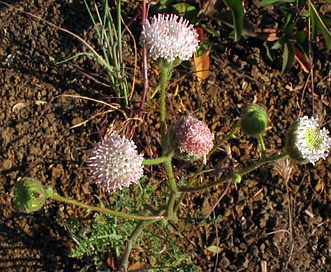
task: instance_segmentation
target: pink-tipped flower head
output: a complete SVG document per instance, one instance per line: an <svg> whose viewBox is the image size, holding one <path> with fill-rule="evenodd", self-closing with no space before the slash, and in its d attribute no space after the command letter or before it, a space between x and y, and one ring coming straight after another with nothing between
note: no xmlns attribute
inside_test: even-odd
<svg viewBox="0 0 331 272"><path fill-rule="evenodd" d="M210 152L213 147L213 142L214 136L209 129L205 123L195 118L190 117L186 117L179 120L173 127L173 141L175 145L176 150L179 157L191 160L199 159L199 158L203 157L205 163L206 155Z"/></svg>
<svg viewBox="0 0 331 272"><path fill-rule="evenodd" d="M113 190L120 189L123 187L127 187L133 183L137 183L139 179L143 176L143 168L142 163L143 159L143 155L139 155L136 149L134 142L120 136L114 131L110 136L102 141L92 150L88 159L88 164L96 183L102 186L105 190L109 192Z"/></svg>
<svg viewBox="0 0 331 272"><path fill-rule="evenodd" d="M143 26L143 30L141 34L140 41L141 44L145 44L149 52L150 57L155 60L160 58L165 60L168 62L172 62L177 58L181 60L188 60L196 50L199 44L198 35L192 24L190 24L188 20L173 14L169 15L159 14L155 16L149 22L147 19Z"/></svg>

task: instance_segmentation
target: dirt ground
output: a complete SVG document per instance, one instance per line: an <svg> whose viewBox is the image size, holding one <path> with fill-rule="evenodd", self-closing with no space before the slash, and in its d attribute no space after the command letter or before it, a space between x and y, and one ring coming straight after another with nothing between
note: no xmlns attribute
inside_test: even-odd
<svg viewBox="0 0 331 272"><path fill-rule="evenodd" d="M86 153L103 135L110 124L121 126L125 120L122 113L85 97L101 100L116 106L118 102L111 89L106 83L104 71L90 58L82 57L61 64L57 63L87 48L72 36L23 12L28 12L75 33L94 46L96 40L90 19L82 1L58 0L40 0L10 1L15 8L0 4L0 102L0 271L79 271L88 265L88 261L67 257L73 243L69 234L59 223L59 219L80 213L76 208L50 201L43 210L32 214L19 213L12 204L12 188L18 178L25 176L37 177L46 185L52 186L59 194L93 204L99 203L93 195L99 192L92 185L85 165ZM180 221L178 228L182 231L178 241L184 250L193 254L195 263L204 271L331 271L331 228L330 217L331 199L330 170L331 157L314 165L299 165L288 161L262 167L248 175L236 186L229 184L198 193L192 193L187 196L180 212L181 217L199 209L205 215L223 218L205 223ZM298 62L286 75L281 73L281 59L271 63L267 58L261 41L249 38L234 42L220 29L208 21L218 35L211 36L211 73L207 81L199 82L189 65L180 65L174 72L168 95L169 124L182 116L191 115L205 121L217 137L226 134L240 117L240 113L246 105L255 102L267 108L270 122L266 136L266 147L270 154L282 149L287 128L299 116L317 114L326 122L330 120L330 56L323 50L315 50L314 63L314 95L310 89L309 75L303 72ZM135 83L132 104L126 109L132 118L138 115L142 89L141 48L137 44L138 60L136 64L132 38L139 40L140 26L140 3L123 2L126 21L134 34L126 36L126 63L130 76L130 84ZM127 124L127 130L145 157L155 157L160 149L158 115L155 111L158 102L156 98L148 100L142 123ZM231 151L232 159L224 168L245 166L259 157L255 140L241 135L227 143ZM158 81L158 70L152 62L149 67L151 96ZM188 163L176 162L176 175L180 175ZM154 168L153 178L163 178L162 169ZM218 255L205 249L213 244L220 249ZM220 161L215 154L209 163L210 168ZM217 177L212 176L198 182L204 184ZM151 175L150 168L145 173Z"/></svg>

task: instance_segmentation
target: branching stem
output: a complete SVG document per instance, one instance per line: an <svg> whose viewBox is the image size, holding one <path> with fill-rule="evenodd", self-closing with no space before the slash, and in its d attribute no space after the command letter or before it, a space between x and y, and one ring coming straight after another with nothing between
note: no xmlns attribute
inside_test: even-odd
<svg viewBox="0 0 331 272"><path fill-rule="evenodd" d="M261 159L255 163L239 171L232 174L226 176L217 181L213 182L210 183L200 187L191 188L189 187L180 187L177 189L181 192L196 192L206 190L215 186L222 184L231 180L236 176L234 175L238 175L241 177L249 173L265 164L282 159L288 157L288 156L287 152L284 152L278 155L267 157Z"/></svg>

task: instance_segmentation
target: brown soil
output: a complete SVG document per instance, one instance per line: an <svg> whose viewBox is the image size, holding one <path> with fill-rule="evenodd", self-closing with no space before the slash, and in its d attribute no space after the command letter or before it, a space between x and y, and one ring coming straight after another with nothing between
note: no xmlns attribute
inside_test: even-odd
<svg viewBox="0 0 331 272"><path fill-rule="evenodd" d="M160 149L158 137L158 115L154 110L158 102L156 98L149 100L142 122L124 122L123 114L99 103L86 99L81 96L102 100L115 106L117 101L110 86L105 86L105 74L91 58L83 57L61 64L56 63L87 49L83 44L72 36L23 12L23 10L76 34L95 46L93 27L82 1L31 0L22 2L10 1L16 8L0 4L0 83L1 99L0 122L0 271L79 271L88 265L89 260L81 261L67 256L73 243L69 234L59 223L60 219L80 212L73 207L50 201L42 211L31 214L19 213L12 204L12 187L20 177L27 176L38 178L46 185L52 186L59 194L93 204L99 204L93 194L98 194L84 166L87 151L102 137L110 124L119 127L125 125L127 135L132 136L141 152L147 157L156 157ZM194 262L204 271L331 271L331 241L330 206L331 202L330 171L331 158L313 165L299 165L286 161L279 165L265 166L244 177L241 183L236 186L232 184L217 187L202 193L194 193L187 195L180 216L195 216L195 210L223 219L205 223L180 221L178 228L182 234L177 240L186 251L194 254ZM174 72L174 79L169 85L168 101L169 123L189 114L205 121L218 137L230 131L235 121L239 120L242 109L250 103L256 102L267 107L270 122L265 143L270 154L283 148L286 130L298 116L318 113L326 121L330 120L330 56L322 50L316 50L314 64L314 95L307 89L308 77L297 63L286 76L279 71L281 60L271 63L267 59L261 42L253 39L243 39L236 43L222 34L213 38L211 73L207 81L200 82L195 78L192 68L186 65L179 66ZM224 165L226 170L233 166L246 165L259 156L255 140L240 134L240 138L231 140L227 145L231 151L232 160ZM140 33L140 5L124 3L125 17L137 41ZM142 88L142 74L138 68L132 102L127 110L132 117L137 116ZM127 34L127 67L132 71L141 65L141 53L135 65L132 37ZM159 72L152 62L150 68L150 95L157 84ZM176 174L180 175L189 164L176 161ZM163 170L154 168L153 177L159 179L156 189L163 176ZM212 245L217 246L221 252L216 254L205 249ZM208 165L214 167L220 160L214 155ZM211 176L198 182L204 184L217 178Z"/></svg>

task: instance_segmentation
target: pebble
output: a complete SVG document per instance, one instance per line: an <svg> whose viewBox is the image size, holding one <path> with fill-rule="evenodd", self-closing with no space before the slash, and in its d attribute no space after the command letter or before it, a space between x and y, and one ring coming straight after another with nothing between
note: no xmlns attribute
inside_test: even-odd
<svg viewBox="0 0 331 272"><path fill-rule="evenodd" d="M2 161L0 165L0 169L3 170L8 170L12 168L13 164L11 160L10 159L6 159Z"/></svg>

